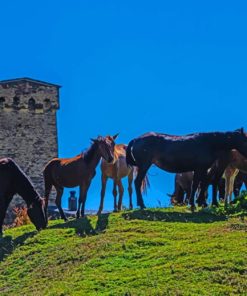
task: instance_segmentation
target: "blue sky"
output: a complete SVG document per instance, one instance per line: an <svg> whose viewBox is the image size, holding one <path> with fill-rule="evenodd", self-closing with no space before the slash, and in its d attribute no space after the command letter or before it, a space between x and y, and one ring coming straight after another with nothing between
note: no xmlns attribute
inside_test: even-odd
<svg viewBox="0 0 247 296"><path fill-rule="evenodd" d="M247 92L246 76L247 62L247 30L246 5L245 1L234 2L230 1L111 1L55 0L51 1L3 0L1 4L1 39L0 80L25 76L55 83L62 85L60 96L61 107L58 113L59 157L73 156L89 146L89 139L98 135L114 134L120 132L118 143L127 143L133 138L147 131L159 131L172 134L185 134L199 131L232 130L246 125L245 112ZM173 175L151 167L150 174L151 189L145 199L147 205L153 206L166 203L166 193L173 191ZM100 173L99 170L88 193L86 208L93 209L98 208L100 189ZM111 185L109 184L105 208L112 209ZM67 191L63 199L66 207Z"/></svg>

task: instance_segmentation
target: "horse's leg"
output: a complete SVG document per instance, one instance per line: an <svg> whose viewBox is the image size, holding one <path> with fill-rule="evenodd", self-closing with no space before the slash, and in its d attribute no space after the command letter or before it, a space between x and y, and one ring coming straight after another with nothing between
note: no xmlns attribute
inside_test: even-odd
<svg viewBox="0 0 247 296"><path fill-rule="evenodd" d="M80 217L80 211L82 202L81 198L81 194L78 199L78 208L76 214L76 218L79 219ZM81 190L80 191L81 193Z"/></svg>
<svg viewBox="0 0 247 296"><path fill-rule="evenodd" d="M82 206L81 207L81 216L84 217L85 215L85 205L87 194L88 189L91 183L91 179L90 181L87 181L83 183L83 184L80 188L80 194Z"/></svg>
<svg viewBox="0 0 247 296"><path fill-rule="evenodd" d="M225 179L221 178L218 183L219 199L221 201L225 200L224 199L225 193Z"/></svg>
<svg viewBox="0 0 247 296"><path fill-rule="evenodd" d="M233 201L232 200L232 195L234 187L234 182L237 175L239 171L240 170L235 170L232 175L230 179L230 191L229 200L230 198L229 202Z"/></svg>
<svg viewBox="0 0 247 296"><path fill-rule="evenodd" d="M212 183L212 206L214 206L218 207L217 195L218 187L218 183L217 185L214 181L214 183Z"/></svg>
<svg viewBox="0 0 247 296"><path fill-rule="evenodd" d="M200 194L198 200L198 205L203 207L207 207L207 201L206 203L207 197L207 191L208 187L207 176L207 170L203 171L202 171L199 178L200 178L199 183L200 181Z"/></svg>
<svg viewBox="0 0 247 296"><path fill-rule="evenodd" d="M235 199L238 195L239 197L240 190L242 186L243 182L241 185L241 182L236 182L236 178L234 184L233 190Z"/></svg>
<svg viewBox="0 0 247 296"><path fill-rule="evenodd" d="M181 201L181 205L185 205L189 203L191 192L191 186L189 189L185 190L181 187L180 186L180 191L183 193L180 193L181 199L180 197Z"/></svg>
<svg viewBox="0 0 247 296"><path fill-rule="evenodd" d="M195 171L193 177L191 193L190 200L191 210L193 211L195 210L195 206L194 197L197 190L199 184L202 179L202 176L207 174L201 171ZM203 188L200 189L203 190Z"/></svg>
<svg viewBox="0 0 247 296"><path fill-rule="evenodd" d="M101 190L101 197L99 209L97 213L98 216L101 212L102 212L104 204L104 199L106 187L108 177L102 173L101 180L102 185Z"/></svg>
<svg viewBox="0 0 247 296"><path fill-rule="evenodd" d="M0 198L0 235L1 237L3 233L2 231L2 227L3 223L6 213L7 209L12 198L12 196L6 197L5 195L1 195Z"/></svg>
<svg viewBox="0 0 247 296"><path fill-rule="evenodd" d="M112 193L114 198L114 212L117 212L117 183L115 179L113 179L113 189Z"/></svg>
<svg viewBox="0 0 247 296"><path fill-rule="evenodd" d="M228 199L230 192L230 176L226 175L225 176L225 195L224 199L225 205L228 203Z"/></svg>
<svg viewBox="0 0 247 296"><path fill-rule="evenodd" d="M122 207L122 202L124 191L124 190L121 179L120 178L117 182L119 191L119 195L118 206L118 211L121 211Z"/></svg>
<svg viewBox="0 0 247 296"><path fill-rule="evenodd" d="M61 206L61 200L63 193L63 189L64 191L63 187L57 186L55 186L57 193L56 197L55 202L60 214L62 220L63 218L65 222L66 220L67 222L67 217L65 215Z"/></svg>
<svg viewBox="0 0 247 296"><path fill-rule="evenodd" d="M52 187L52 183L51 183L49 179L48 181L48 177L45 177L45 196L44 194L45 202L45 214L47 223L48 225L48 205L49 197Z"/></svg>
<svg viewBox="0 0 247 296"><path fill-rule="evenodd" d="M129 201L129 209L132 210L133 208L132 197L133 189L132 191L133 176L133 168L128 176L128 185Z"/></svg>
<svg viewBox="0 0 247 296"><path fill-rule="evenodd" d="M136 193L137 197L137 206L140 206L141 209L144 209L145 207L142 196L141 190L142 182L145 177L147 172L151 165L152 164L147 164L143 167L140 167L138 168L137 177L136 177L134 182L135 184Z"/></svg>

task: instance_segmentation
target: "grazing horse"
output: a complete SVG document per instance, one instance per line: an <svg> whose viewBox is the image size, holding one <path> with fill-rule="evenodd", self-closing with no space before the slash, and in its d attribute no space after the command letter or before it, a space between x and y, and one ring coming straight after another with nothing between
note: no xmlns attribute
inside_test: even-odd
<svg viewBox="0 0 247 296"><path fill-rule="evenodd" d="M167 194L171 199L171 204L178 205L184 205L188 203L189 201L193 179L193 172L186 172L184 173L177 173L175 176L175 186L174 193L172 194ZM223 178L220 178L220 180L217 179L217 186L219 193L219 197L220 199L224 199L225 193L225 182ZM210 185L216 186L215 185L215 180L211 178L210 182L209 180ZM207 189L204 194L204 199L207 199L208 194L207 193ZM198 196L200 196L200 187L198 191ZM184 195L186 195L185 199L184 200Z"/></svg>
<svg viewBox="0 0 247 296"><path fill-rule="evenodd" d="M98 214L102 213L104 203L104 199L107 181L109 178L113 179L113 185L114 207L114 212L122 210L122 202L124 191L124 187L123 187L121 179L128 176L128 182L129 204L129 208L133 210L132 197L132 187L133 177L136 172L136 168L131 167L127 166L126 161L126 153L127 145L123 144L119 144L114 146L114 161L111 163L109 163L102 158L101 165L101 173L102 171L101 179L102 183L101 194L100 206L99 207ZM142 191L145 191L147 186L149 186L149 182L147 176L143 181L142 187ZM117 202L117 185L118 187L119 195L118 204Z"/></svg>
<svg viewBox="0 0 247 296"><path fill-rule="evenodd" d="M9 205L15 194L19 195L24 199L26 203L28 208L27 212L29 217L31 221L35 226L37 230L45 228L47 223L45 214L44 209L43 200L34 188L30 180L13 160L9 158L0 159L0 235L2 235L2 227L6 212Z"/></svg>
<svg viewBox="0 0 247 296"><path fill-rule="evenodd" d="M127 148L126 157L127 164L139 167L138 168L138 173L135 181L135 185L137 197L137 203L142 209L145 208L141 191L141 183L151 165L154 164L160 168L169 172L178 173L189 171L194 171L194 173L190 201L191 209L195 210L194 196L199 184L202 192L205 192L207 184L206 175L207 177L207 171L219 157L222 152L236 149L245 156L247 156L247 137L242 129L231 132L220 132L198 133L182 136L176 136L152 132L143 135L130 141Z"/></svg>
<svg viewBox="0 0 247 296"><path fill-rule="evenodd" d="M118 134L112 137L110 136L102 137L100 136L96 139L92 139L92 144L88 150L72 158L61 159L57 158L52 159L45 167L43 174L44 175L45 189L45 208L47 213L49 195L53 185L55 188L57 193L55 201L62 219L67 220L65 215L61 206L61 200L64 188L65 187L69 188L79 186L80 188L80 193L78 203L77 218L80 218L80 207L81 209L81 216L84 216L87 192L92 180L96 173L96 168L102 156L107 162L112 162L114 158L114 148L115 144L114 140L117 138Z"/></svg>
<svg viewBox="0 0 247 296"><path fill-rule="evenodd" d="M177 173L175 176L174 193L172 194L167 194L170 198L171 196L171 204L178 205L182 205L186 204L189 200L191 192L191 189L193 177L193 172L185 172L183 173ZM184 197L186 195L185 199L184 201Z"/></svg>

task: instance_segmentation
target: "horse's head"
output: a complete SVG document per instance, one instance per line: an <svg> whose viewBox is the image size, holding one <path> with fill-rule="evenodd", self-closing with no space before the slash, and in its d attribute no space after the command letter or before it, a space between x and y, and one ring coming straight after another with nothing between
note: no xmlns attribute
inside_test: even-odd
<svg viewBox="0 0 247 296"><path fill-rule="evenodd" d="M44 209L44 200L41 198L39 198L31 203L28 207L27 213L31 221L35 226L37 230L39 230L44 229L47 225L47 221Z"/></svg>
<svg viewBox="0 0 247 296"><path fill-rule="evenodd" d="M241 129L238 129L233 132L234 134L234 136L236 147L233 147L237 150L245 157L247 157L247 134L245 133L243 128L239 128Z"/></svg>
<svg viewBox="0 0 247 296"><path fill-rule="evenodd" d="M103 157L106 161L110 163L111 162L114 160L114 154L115 140L118 136L118 134L117 134L113 136L109 136L103 137L100 136L96 139L90 139L96 144L97 144L101 157Z"/></svg>

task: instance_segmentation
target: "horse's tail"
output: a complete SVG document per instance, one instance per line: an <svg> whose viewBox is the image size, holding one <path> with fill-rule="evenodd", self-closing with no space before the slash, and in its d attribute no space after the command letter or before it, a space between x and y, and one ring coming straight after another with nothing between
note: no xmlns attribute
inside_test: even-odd
<svg viewBox="0 0 247 296"><path fill-rule="evenodd" d="M145 194L146 196L147 194L147 190L150 186L150 184L148 176L146 175L143 180L142 183L141 188L141 192Z"/></svg>
<svg viewBox="0 0 247 296"><path fill-rule="evenodd" d="M134 140L131 140L128 145L126 151L126 162L128 166L134 166L138 165L136 163L136 161L133 154L133 146Z"/></svg>
<svg viewBox="0 0 247 296"><path fill-rule="evenodd" d="M141 192L145 194L146 195L147 195L147 191L150 186L150 184L149 179L147 173L143 180L141 186ZM138 173L138 167L134 167L134 175L136 176Z"/></svg>

